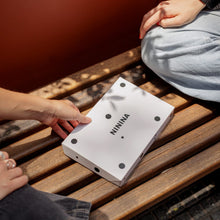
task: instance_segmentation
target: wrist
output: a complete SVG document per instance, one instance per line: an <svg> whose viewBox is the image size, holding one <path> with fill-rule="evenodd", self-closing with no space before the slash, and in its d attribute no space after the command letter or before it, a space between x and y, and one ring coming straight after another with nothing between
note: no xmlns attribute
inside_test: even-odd
<svg viewBox="0 0 220 220"><path fill-rule="evenodd" d="M51 115L55 112L54 105L53 103L52 105L52 100L50 100L36 96L23 93L16 92L0 88L0 118L5 119L13 120L20 119L30 119L42 121L50 115Z"/></svg>
<svg viewBox="0 0 220 220"><path fill-rule="evenodd" d="M54 107L52 103L52 100L47 99L39 97L29 97L33 99L28 103L28 107L26 110L26 116L30 117L25 119L32 119L40 121L44 121L54 113Z"/></svg>

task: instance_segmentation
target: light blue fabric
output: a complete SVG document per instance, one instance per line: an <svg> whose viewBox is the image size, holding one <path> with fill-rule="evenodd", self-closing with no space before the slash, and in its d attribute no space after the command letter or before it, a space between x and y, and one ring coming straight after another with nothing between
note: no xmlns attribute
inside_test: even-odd
<svg viewBox="0 0 220 220"><path fill-rule="evenodd" d="M220 102L220 10L214 11L202 11L192 23L178 28L163 28L159 26L152 28L146 35L142 42L142 58L145 64L163 79L184 93L197 98L205 100Z"/></svg>

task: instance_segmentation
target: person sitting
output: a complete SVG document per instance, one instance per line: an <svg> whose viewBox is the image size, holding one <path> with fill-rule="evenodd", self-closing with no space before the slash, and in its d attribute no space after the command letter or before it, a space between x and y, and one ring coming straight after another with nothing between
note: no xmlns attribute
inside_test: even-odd
<svg viewBox="0 0 220 220"><path fill-rule="evenodd" d="M144 15L140 28L140 39L143 39L141 43L141 54L143 62L161 78L182 92L196 98L209 101L220 102L220 0L167 0L160 3L154 8Z"/></svg>
<svg viewBox="0 0 220 220"><path fill-rule="evenodd" d="M80 201L59 195L38 191L28 185L28 178L19 167L16 167L16 161L9 157L7 152L0 151L0 220L6 220L10 219L17 220L37 220L41 219L48 220L53 220L57 219L62 220L70 220L89 219L91 204L86 202ZM91 119L81 114L76 106L68 100L50 100L28 94L15 92L0 88L0 119L32 119L37 120L51 127L59 136L63 138L67 137L67 132L71 132L79 123L90 123Z"/></svg>

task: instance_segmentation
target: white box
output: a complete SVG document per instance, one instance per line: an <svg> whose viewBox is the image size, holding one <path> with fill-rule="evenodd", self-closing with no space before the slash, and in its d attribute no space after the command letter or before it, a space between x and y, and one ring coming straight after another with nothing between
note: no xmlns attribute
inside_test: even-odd
<svg viewBox="0 0 220 220"><path fill-rule="evenodd" d="M92 123L85 125L79 124L68 136L62 143L65 154L89 169L115 184L121 186L127 182L129 176L154 141L170 120L172 118L174 107L120 77L113 85L109 91L103 96L87 115L92 118Z"/></svg>

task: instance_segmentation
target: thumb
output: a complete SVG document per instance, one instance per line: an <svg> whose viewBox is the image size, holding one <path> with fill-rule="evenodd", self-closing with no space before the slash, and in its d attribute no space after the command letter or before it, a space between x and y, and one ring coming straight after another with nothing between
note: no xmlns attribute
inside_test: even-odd
<svg viewBox="0 0 220 220"><path fill-rule="evenodd" d="M53 116L60 119L67 120L76 120L82 123L87 123L91 122L91 119L88 117L87 117L80 113L80 112L76 106L71 102L67 100L63 101L64 100L51 100L51 101L53 104L53 106L55 109Z"/></svg>
<svg viewBox="0 0 220 220"><path fill-rule="evenodd" d="M174 16L176 17L165 18L161 20L158 24L163 27L165 28L168 27L177 27L183 25L184 23L180 18L179 16Z"/></svg>
<svg viewBox="0 0 220 220"><path fill-rule="evenodd" d="M76 120L80 123L85 123L86 124L91 122L92 121L91 118L88 117L83 115L79 112L78 111L75 119Z"/></svg>

